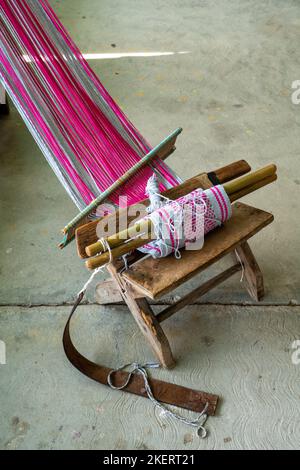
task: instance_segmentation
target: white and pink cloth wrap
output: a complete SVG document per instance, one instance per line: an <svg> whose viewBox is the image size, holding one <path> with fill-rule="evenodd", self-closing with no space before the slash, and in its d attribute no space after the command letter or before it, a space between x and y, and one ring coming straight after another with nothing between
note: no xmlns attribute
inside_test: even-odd
<svg viewBox="0 0 300 470"><path fill-rule="evenodd" d="M189 250L196 250L202 248L204 241L204 235L219 226L230 218L232 213L231 204L230 200L222 185L217 185L205 190L197 189L190 193L174 201L169 201L151 213L146 217L151 219L154 229L156 239L142 247L141 251L149 254L154 258L166 257L173 252L177 258L181 257L179 249L184 247Z"/></svg>

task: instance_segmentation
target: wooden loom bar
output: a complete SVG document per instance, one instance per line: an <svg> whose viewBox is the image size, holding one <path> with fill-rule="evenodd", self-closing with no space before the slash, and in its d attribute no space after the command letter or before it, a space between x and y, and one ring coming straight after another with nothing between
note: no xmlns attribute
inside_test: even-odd
<svg viewBox="0 0 300 470"><path fill-rule="evenodd" d="M163 195L171 199L176 199L187 194L192 191L200 187L207 190L212 184L210 177L212 177L222 184L247 173L252 169L245 160L240 160L215 170L208 173L201 173L179 185L163 192ZM86 247L98 242L99 237L97 236L96 229L100 219L79 227L76 231L76 239L77 249L79 257L84 258L88 256L86 252ZM133 209L138 205L135 205L120 209L116 213L106 216L102 220L102 221L106 220L108 223L111 217L116 219L116 230L119 231L119 221L124 215L129 225L137 216L128 214L129 209ZM141 219L146 213L146 208L149 204L149 199L146 199L138 203L145 206L145 210L144 214L140 214ZM94 254L98 253L101 246L97 245L91 250Z"/></svg>

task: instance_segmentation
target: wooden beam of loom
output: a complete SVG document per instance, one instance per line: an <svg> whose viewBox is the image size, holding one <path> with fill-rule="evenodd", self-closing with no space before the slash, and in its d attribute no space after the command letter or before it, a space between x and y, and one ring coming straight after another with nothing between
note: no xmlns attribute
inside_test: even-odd
<svg viewBox="0 0 300 470"><path fill-rule="evenodd" d="M251 169L248 163L244 160L240 160L215 170L208 173L201 173L179 185L163 192L163 195L171 199L176 199L200 187L207 190L212 184L212 180L222 184L244 174L248 173ZM108 227L110 218L115 218L115 224L113 233L107 233L107 236L112 235L117 230L118 232L124 218L129 225L134 220L138 220L146 215L146 209L149 204L149 199L146 199L138 203L144 206L144 212L140 213L138 217L136 215L130 215L129 211L134 214L134 210L137 204L120 209L114 213L81 226L76 231L76 242L78 254L80 258L86 258L88 257L85 250L86 247L96 242L100 238L97 234L97 226L100 220L107 221Z"/></svg>

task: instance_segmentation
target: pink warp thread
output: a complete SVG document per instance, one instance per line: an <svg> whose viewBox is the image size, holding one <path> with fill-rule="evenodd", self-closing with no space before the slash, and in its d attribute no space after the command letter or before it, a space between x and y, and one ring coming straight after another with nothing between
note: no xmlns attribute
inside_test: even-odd
<svg viewBox="0 0 300 470"><path fill-rule="evenodd" d="M92 70L74 43L46 0L0 0L1 13L0 26L0 78L51 165L78 206L82 208L119 178L143 156L149 151L150 147L105 89ZM118 190L111 199L116 204L120 194L128 196L128 204L132 204L144 198L144 189L147 181L155 168L163 182L161 189L178 184L178 179L161 159L156 159L152 165L141 170Z"/></svg>

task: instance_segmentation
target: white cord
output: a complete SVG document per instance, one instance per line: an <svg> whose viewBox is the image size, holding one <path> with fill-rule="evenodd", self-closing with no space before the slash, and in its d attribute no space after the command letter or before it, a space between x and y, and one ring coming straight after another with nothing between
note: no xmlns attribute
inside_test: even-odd
<svg viewBox="0 0 300 470"><path fill-rule="evenodd" d="M148 397L153 404L158 407L167 415L176 420L189 426L196 427L197 429L197 435L202 438L205 438L207 435L207 431L204 426L206 421L208 417L206 413L208 406L208 401L205 405L203 409L195 420L191 420L187 418L185 418L170 410L158 400L154 398L148 379L147 368L159 368L161 364L155 363L147 363L142 365L135 362L126 364L112 371L108 374L107 381L108 384L112 389L119 390L126 388L130 381L133 374L138 373L143 377L145 389ZM113 385L112 380L112 375L118 371L123 370L128 367L132 368L131 369L125 382L121 386L117 386Z"/></svg>

